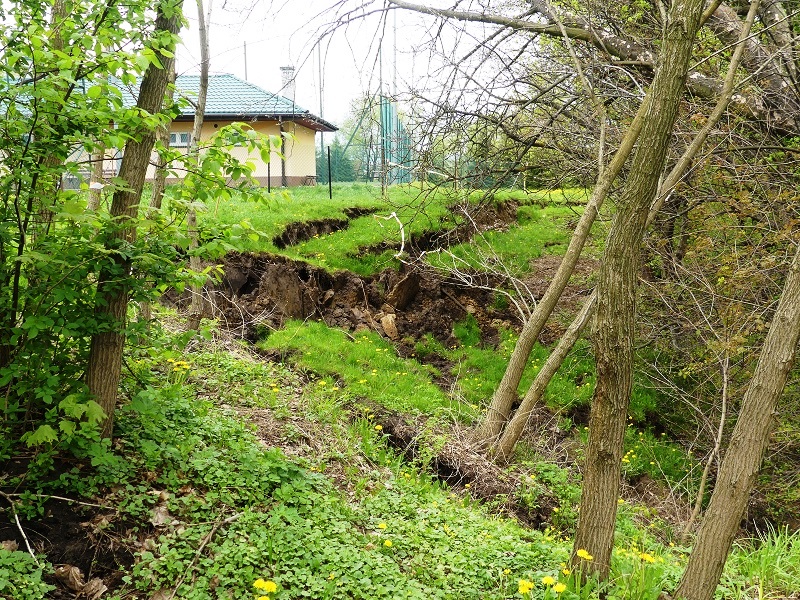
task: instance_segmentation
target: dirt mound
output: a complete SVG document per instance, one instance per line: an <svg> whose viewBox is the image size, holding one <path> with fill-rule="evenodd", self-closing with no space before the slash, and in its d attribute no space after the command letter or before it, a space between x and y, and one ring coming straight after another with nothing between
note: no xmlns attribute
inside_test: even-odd
<svg viewBox="0 0 800 600"><path fill-rule="evenodd" d="M421 264L403 266L402 270L387 269L377 275L364 277L345 271L331 273L323 269L276 255L243 253L231 253L223 262L224 280L207 295L214 301L209 309L230 329L246 339L255 339L258 327L279 328L289 319L319 319L328 325L352 331L372 329L397 342L417 340L428 332L447 346L459 343L453 335L453 325L471 315L476 319L482 332L482 343L493 346L498 340L498 328L518 329L522 323L520 314L506 302L498 301L496 290L509 284L502 276L477 273L470 275L468 286L463 278L456 279ZM544 293L558 264L559 257L544 257L534 261L532 272L525 282L537 299ZM585 280L596 267L595 261L581 261L574 281L565 292L567 314L577 310L578 302L590 289ZM563 330L563 323L555 318L543 332L542 341L556 339Z"/></svg>
<svg viewBox="0 0 800 600"><path fill-rule="evenodd" d="M342 271L332 273L309 264L270 254L235 253L229 254L223 262L224 278L219 285L206 290L206 315L217 317L230 330L247 339L256 339L259 327L280 328L287 319L319 319L328 325L352 331L374 330L397 342L411 343L427 333L449 346L459 343L453 334L453 325L471 315L476 319L482 333L482 344L495 346L500 328L517 329L522 325L522 315L497 290L511 287L507 278L500 274L458 273L456 277L444 271L430 268L420 254L468 240L477 232L504 229L516 219L518 203L510 202L473 206L463 209L455 207L445 219L448 226L413 236L403 247L411 258L399 270L387 269L377 275L364 277ZM350 219L370 213L368 209L353 208L345 211L348 219L333 219L291 224L273 242L282 248L310 237L347 227ZM545 292L561 259L553 255L533 260L531 274L524 282L536 300ZM587 278L596 268L596 261L579 262L574 280L565 293L568 314L577 310L577 300L587 292ZM557 318L543 331L542 340L547 342L557 338L565 327ZM382 242L378 247L362 248L363 253L400 247ZM171 298L179 305L188 301L187 293L183 298Z"/></svg>

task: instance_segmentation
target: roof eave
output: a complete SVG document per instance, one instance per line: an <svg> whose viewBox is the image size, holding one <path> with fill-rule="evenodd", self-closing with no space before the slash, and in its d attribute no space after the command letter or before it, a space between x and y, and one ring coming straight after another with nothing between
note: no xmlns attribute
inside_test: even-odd
<svg viewBox="0 0 800 600"><path fill-rule="evenodd" d="M328 132L333 132L338 131L338 127L329 122L314 115L310 114L295 113L291 114L269 114L255 113L247 114L243 113L233 114L213 114L207 113L204 118L209 121L214 120L247 122L258 121L292 121L315 131ZM190 122L194 120L194 114L181 114L174 118L174 121L183 122Z"/></svg>

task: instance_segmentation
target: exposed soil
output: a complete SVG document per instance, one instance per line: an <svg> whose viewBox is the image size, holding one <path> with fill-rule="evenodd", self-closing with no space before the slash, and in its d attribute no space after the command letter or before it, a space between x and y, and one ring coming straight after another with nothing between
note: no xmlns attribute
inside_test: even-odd
<svg viewBox="0 0 800 600"><path fill-rule="evenodd" d="M96 594L104 598L104 589L113 590L121 585L123 575L133 564L135 548L108 533L114 528L118 532L126 528L118 522L109 527L116 519L115 511L95 506L87 506L62 500L49 500L44 505L44 516L31 521L21 520L21 526L33 551L39 554L46 554L48 559L56 568L55 574L45 575L45 581L56 586L56 590L49 594L48 598L59 599L90 598ZM0 522L0 541L5 547L27 551L26 542L15 522Z"/></svg>
<svg viewBox="0 0 800 600"><path fill-rule="evenodd" d="M472 315L480 325L485 345L495 345L499 327L518 329L521 325L520 315L511 307L498 302L494 290L508 283L496 275L474 274L475 287L468 287L462 282L428 268L406 265L400 272L388 269L375 276L363 277L343 271L332 274L320 268L279 256L234 253L227 256L223 265L225 275L222 283L207 294L214 302L207 307L229 330L246 339L255 339L259 327L280 328L287 319L318 319L329 325L353 331L372 328L393 341L409 343L429 333L447 345L457 344L452 325ZM547 287L560 259L556 257L544 257L534 261L532 272L525 282L537 300ZM582 278L595 270L596 261L586 260L579 263L577 284L569 286L565 293L565 310L571 312L589 291ZM563 329L561 319L556 318L543 332L544 343L556 339Z"/></svg>

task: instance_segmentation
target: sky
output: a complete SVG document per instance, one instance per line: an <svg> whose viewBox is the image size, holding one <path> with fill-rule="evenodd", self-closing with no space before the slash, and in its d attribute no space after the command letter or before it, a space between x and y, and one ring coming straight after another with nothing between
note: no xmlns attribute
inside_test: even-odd
<svg viewBox="0 0 800 600"><path fill-rule="evenodd" d="M384 24L378 14L355 20L346 27L339 27L318 46L317 41L321 33L331 29L330 23L336 16L329 12L337 0L252 0L249 6L242 0L213 0L210 33L211 73L230 73L272 92L281 93L281 66L294 66L296 70L296 104L340 126L349 114L354 98L377 91L379 79L379 49L382 45L383 75L387 92L391 93L396 79L399 87L409 80L420 67L414 52L415 41L424 34L424 22L419 15L405 12L389 16ZM200 64L195 2L185 2L189 27L181 32L184 42L177 55L178 74L198 73ZM320 58L323 67L320 87ZM395 45L395 23L398 31Z"/></svg>

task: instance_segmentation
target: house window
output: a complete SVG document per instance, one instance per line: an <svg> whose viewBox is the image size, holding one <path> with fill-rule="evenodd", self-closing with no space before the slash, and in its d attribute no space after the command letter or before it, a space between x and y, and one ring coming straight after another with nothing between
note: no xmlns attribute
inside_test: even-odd
<svg viewBox="0 0 800 600"><path fill-rule="evenodd" d="M189 146L191 137L190 133L186 132L181 132L179 133L170 133L170 146L174 148L187 147Z"/></svg>

